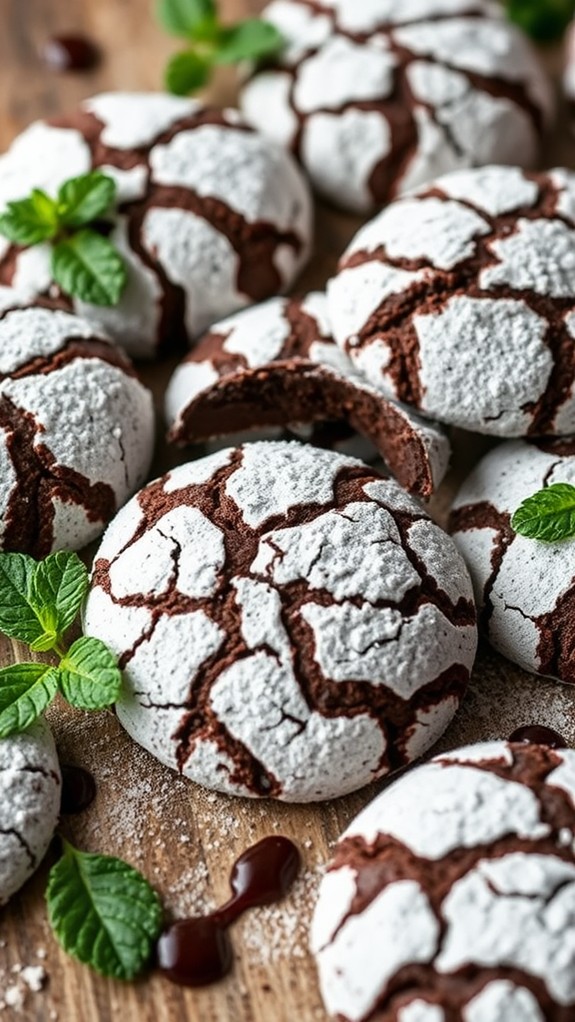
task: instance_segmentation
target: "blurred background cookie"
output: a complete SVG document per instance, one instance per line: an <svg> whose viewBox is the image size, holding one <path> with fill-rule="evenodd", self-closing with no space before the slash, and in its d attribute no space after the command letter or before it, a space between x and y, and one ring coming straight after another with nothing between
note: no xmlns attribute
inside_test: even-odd
<svg viewBox="0 0 575 1022"><path fill-rule="evenodd" d="M536 161L542 132L552 119L553 103L551 88L528 39L504 18L501 5L482 0L331 0L329 4L312 4L304 0L275 0L264 9L263 16L278 28L288 44L274 65L268 63L242 88L241 105L249 122L295 152L318 192L342 208L364 213L389 201L400 192L453 169L494 162L531 166Z"/></svg>
<svg viewBox="0 0 575 1022"><path fill-rule="evenodd" d="M274 143L248 128L237 111L207 108L198 102L158 93L115 93L101 94L83 102L75 112L29 126L0 159L0 211L8 201L24 198L33 188L42 188L53 196L63 181L97 168L118 182L117 210L107 218L110 237L128 264L128 283L118 305L108 308L70 299L53 287L49 249L42 245L22 251L0 238L0 280L29 296L47 294L65 306L97 320L132 356L149 358L168 345L196 336L217 318L288 288L308 258L311 235L311 209L307 185L292 158Z"/></svg>

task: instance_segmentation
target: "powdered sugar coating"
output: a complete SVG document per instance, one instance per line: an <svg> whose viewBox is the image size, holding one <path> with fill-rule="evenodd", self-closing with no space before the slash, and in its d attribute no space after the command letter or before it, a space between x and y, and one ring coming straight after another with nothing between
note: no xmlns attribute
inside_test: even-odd
<svg viewBox="0 0 575 1022"><path fill-rule="evenodd" d="M0 312L0 462L3 467L0 489L0 528L3 549L24 551L43 557L53 549L78 549L97 537L117 509L144 480L151 459L154 436L154 420L151 396L138 381L128 360L114 348L109 340L86 321L62 311L30 306Z"/></svg>
<svg viewBox="0 0 575 1022"><path fill-rule="evenodd" d="M416 555L409 552L409 527L429 521L417 504L392 482L378 479L359 461L303 444L251 443L181 467L142 490L107 532L96 560L85 616L85 632L104 639L119 656L127 683L117 713L129 732L158 758L195 780L217 790L305 802L346 794L409 759L406 744L421 718L427 725L417 748L429 748L456 711L475 654L476 634L469 581L448 537L429 522L431 558L419 542ZM450 559L452 566L448 593L443 591L441 578ZM391 724L399 712L402 721L394 732ZM397 498L403 510L393 510Z"/></svg>
<svg viewBox="0 0 575 1022"><path fill-rule="evenodd" d="M47 724L40 720L23 732L0 741L0 906L6 903L34 872L45 855L57 824L60 809L61 777L54 741Z"/></svg>
<svg viewBox="0 0 575 1022"><path fill-rule="evenodd" d="M514 986L511 982L504 980L490 982L465 1008L463 1016L464 1022L511 1022L515 1019L519 1022L544 1022L544 1018L532 993L525 988Z"/></svg>
<svg viewBox="0 0 575 1022"><path fill-rule="evenodd" d="M528 671L575 684L572 660L572 608L575 589L575 542L571 540L550 544L532 540L515 533L511 527L512 515L526 498L546 486L560 482L575 484L575 444L567 438L547 441L516 441L503 444L486 455L461 487L453 505L451 526L454 538L466 561L472 576L483 628L492 646Z"/></svg>
<svg viewBox="0 0 575 1022"><path fill-rule="evenodd" d="M474 1022L560 1022L575 1003L575 856L574 852L575 802L571 793L555 797L551 779L555 771L575 770L575 752L493 742L460 750L449 757L441 756L403 776L365 808L340 838L333 862L322 883L312 925L311 943L318 962L323 997L329 1013L349 1022L388 1018L411 1022L439 1022L448 1016ZM411 903L401 906L408 889Z"/></svg>
<svg viewBox="0 0 575 1022"><path fill-rule="evenodd" d="M561 170L529 175L515 167L492 166L447 174L419 190L415 195L396 201L359 231L340 261L339 271L328 287L329 311L335 339L369 381L390 395L445 423L504 437L569 433L575 429L575 365L571 356L575 302L575 174Z"/></svg>
<svg viewBox="0 0 575 1022"><path fill-rule="evenodd" d="M48 246L21 251L5 242L0 250L0 284L10 284L30 299L45 293L103 326L126 350L139 357L151 357L167 342L185 335L189 341L217 318L288 288L307 258L311 236L311 207L307 186L292 158L274 143L248 128L235 110L213 111L196 102L161 93L105 93L85 101L70 117L32 125L0 160L0 210L11 199L21 198L35 186L54 194L66 179L98 168L113 177L118 184L117 205L121 210L108 213L113 240L126 259L129 281L118 305L102 309L58 293L52 282Z"/></svg>
<svg viewBox="0 0 575 1022"><path fill-rule="evenodd" d="M301 299L273 299L216 323L176 370L168 386L165 402L171 440L183 444L270 426L286 426L298 434L302 425L311 425L310 441L341 449L341 445L357 442L353 431L358 430L366 437L364 459L372 461L379 451L403 486L420 496L428 497L444 476L449 456L449 445L443 431L411 414L408 409L389 401L382 392L360 377L349 358L332 340L325 295L316 291Z"/></svg>
<svg viewBox="0 0 575 1022"><path fill-rule="evenodd" d="M287 44L274 65L255 73L243 88L240 104L249 122L296 153L317 190L341 207L364 213L404 191L447 171L493 162L531 166L535 162L541 128L552 117L553 99L549 84L530 45L519 30L502 18L500 6L482 0L460 3L431 0L393 5L386 0L335 0L318 5L302 0L272 0L262 15L279 29Z"/></svg>

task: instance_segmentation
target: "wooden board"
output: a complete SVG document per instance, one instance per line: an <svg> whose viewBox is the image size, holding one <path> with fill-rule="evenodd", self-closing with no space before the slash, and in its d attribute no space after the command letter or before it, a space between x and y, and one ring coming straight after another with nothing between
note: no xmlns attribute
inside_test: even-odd
<svg viewBox="0 0 575 1022"><path fill-rule="evenodd" d="M56 705L50 713L62 760L87 766L97 777L98 797L90 812L64 823L63 831L83 849L118 854L140 868L159 889L170 912L180 917L226 900L229 866L248 845L269 833L283 833L297 840L306 866L290 897L276 908L250 911L232 931L236 957L234 973L225 982L202 991L184 991L153 975L135 984L108 983L62 954L49 932L43 900L46 865L0 915L0 995L18 980L14 967L43 964L49 977L42 993L27 992L22 1010L0 1009L0 1022L112 1022L320 1022L325 1019L312 961L307 951L307 926L321 869L340 830L382 784L344 799L319 806L293 807L233 799L207 793L174 775L133 744L111 714L87 715ZM33 118L56 113L100 89L158 89L165 58L177 46L157 29L150 14L151 0L1 0L0 67L0 149ZM535 722L556 727L575 746L575 691L548 681L535 680L488 651L482 649L466 704L440 746L449 749L467 741L506 735L519 724ZM105 60L91 76L53 77L37 60L37 46L56 31L82 31L102 45ZM345 244L357 229L358 221L321 207L318 211L316 256L298 287L323 286ZM441 523L457 481L489 443L458 433L453 470L431 508ZM562 163L573 166L575 151L565 117L546 149L547 165ZM174 363L144 372L161 408L162 388ZM257 0L230 0L221 7L230 17L261 9ZM211 95L220 101L233 99L232 74L221 78ZM0 662L9 663L24 651L0 638ZM176 462L160 440L154 470L161 471ZM552 68L559 68L559 53L545 55Z"/></svg>

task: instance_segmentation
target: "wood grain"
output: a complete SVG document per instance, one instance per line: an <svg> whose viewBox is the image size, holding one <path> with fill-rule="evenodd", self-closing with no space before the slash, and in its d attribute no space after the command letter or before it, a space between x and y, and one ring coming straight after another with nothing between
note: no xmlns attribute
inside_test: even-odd
<svg viewBox="0 0 575 1022"><path fill-rule="evenodd" d="M98 779L98 797L90 812L65 822L63 829L79 847L121 855L143 871L163 895L169 912L179 915L211 906L226 899L229 867L242 849L267 834L280 832L296 839L302 851L306 867L291 896L278 908L250 912L234 929L235 969L228 981L200 992L180 989L153 975L133 985L103 980L64 956L49 933L43 899L47 863L0 917L0 996L15 981L14 966L44 963L49 979L42 993L28 992L22 1010L2 1009L0 1019L31 1022L111 1022L295 1022L321 1022L324 1018L313 963L307 951L307 926L320 871L341 828L375 792L376 787L339 801L314 807L292 807L210 795L166 770L130 741L112 714L87 715L55 705L49 713L63 761L86 765ZM2 13L0 40L0 148L35 117L52 114L99 90L159 88L165 58L177 47L154 26L148 0L25 0L0 0ZM532 679L486 649L481 651L469 697L442 744L443 749L483 738L504 736L521 723L537 722L558 728L575 746L575 692L556 683ZM88 76L55 77L38 62L37 51L44 38L56 32L84 32L103 47L102 67ZM337 256L357 228L358 220L318 207L316 254L299 287L322 286L334 267ZM454 468L431 509L441 523L456 484L489 442L457 433ZM573 164L575 150L565 116L546 149L546 164ZM144 372L161 408L162 390L173 364ZM229 0L221 5L228 17L258 11L261 3ZM233 99L232 74L221 77L211 93L219 101ZM154 468L160 472L175 462L160 439ZM9 663L24 652L0 638L0 662ZM559 53L545 55L551 68L559 68ZM46 952L46 960L37 958L38 948Z"/></svg>

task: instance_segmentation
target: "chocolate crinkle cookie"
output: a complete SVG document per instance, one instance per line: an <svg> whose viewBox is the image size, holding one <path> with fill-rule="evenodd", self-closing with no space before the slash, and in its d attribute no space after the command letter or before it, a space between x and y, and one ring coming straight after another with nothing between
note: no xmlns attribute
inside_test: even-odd
<svg viewBox="0 0 575 1022"><path fill-rule="evenodd" d="M507 442L497 447L484 457L463 484L453 504L450 525L455 541L468 565L474 585L483 630L491 643L502 654L528 671L575 684L575 539L552 543L536 541L518 534L511 527L511 517L524 500L545 487L557 483L575 484L575 438Z"/></svg>
<svg viewBox="0 0 575 1022"><path fill-rule="evenodd" d="M238 795L307 802L345 794L415 759L434 743L450 722L465 691L476 648L475 611L469 577L452 541L395 482L380 478L359 461L302 444L269 442L234 447L180 467L143 489L119 514L108 529L96 558L85 614L85 633L102 639L118 654L126 685L117 709L119 719L135 740L168 765L209 788Z"/></svg>
<svg viewBox="0 0 575 1022"><path fill-rule="evenodd" d="M0 741L0 906L6 903L34 872L46 853L58 821L61 796L61 776L54 742L48 725L43 721L37 721L28 730Z"/></svg>
<svg viewBox="0 0 575 1022"><path fill-rule="evenodd" d="M95 307L60 294L52 283L49 250L45 245L22 251L0 238L0 281L28 295L47 294L68 308L95 318L133 356L150 358L167 344L202 333L213 320L287 288L307 259L311 235L311 204L306 183L289 153L249 128L235 110L208 109L195 101L161 94L119 92L99 95L84 101L73 114L30 126L0 159L0 207L40 186L53 196L64 180L97 169L114 178L118 187L118 209L110 219L111 239L128 264L128 284L117 307Z"/></svg>
<svg viewBox="0 0 575 1022"><path fill-rule="evenodd" d="M399 193L450 170L494 162L532 166L536 160L541 133L553 117L553 100L550 86L531 46L520 30L506 21L500 3L477 0L274 0L262 14L279 29L288 44L276 62L258 71L244 87L241 99L244 114L255 126L288 147L297 155L318 191L339 206L362 213L387 202Z"/></svg>
<svg viewBox="0 0 575 1022"><path fill-rule="evenodd" d="M405 775L366 807L341 836L331 865L321 885L312 928L312 945L318 964L322 991L327 1010L343 1022L572 1022L575 1011L575 752L530 744L490 742L444 754Z"/></svg>
<svg viewBox="0 0 575 1022"><path fill-rule="evenodd" d="M143 482L149 468L154 444L154 415L151 395L140 383L128 358L89 322L71 314L34 305L18 307L19 297L8 289L0 288L0 550L24 552L40 558L57 549L79 549L97 537L116 511Z"/></svg>
<svg viewBox="0 0 575 1022"><path fill-rule="evenodd" d="M450 453L449 442L441 429L427 423L392 401L358 374L350 360L334 343L327 316L326 297L316 291L301 299L274 299L215 324L174 373L166 394L166 415L171 428L169 438L179 444L193 443L260 427L324 423L324 427L311 432L309 439L323 446L335 446L345 441L335 424L346 422L351 436L356 429L376 448L398 480L406 489L424 498L429 497L445 475Z"/></svg>
<svg viewBox="0 0 575 1022"><path fill-rule="evenodd" d="M439 420L471 430L505 437L569 433L575 430L575 173L560 169L532 175L517 168L489 167L449 174L394 203L360 230L341 259L338 272L328 289L330 319L335 339L367 378L390 395Z"/></svg>

